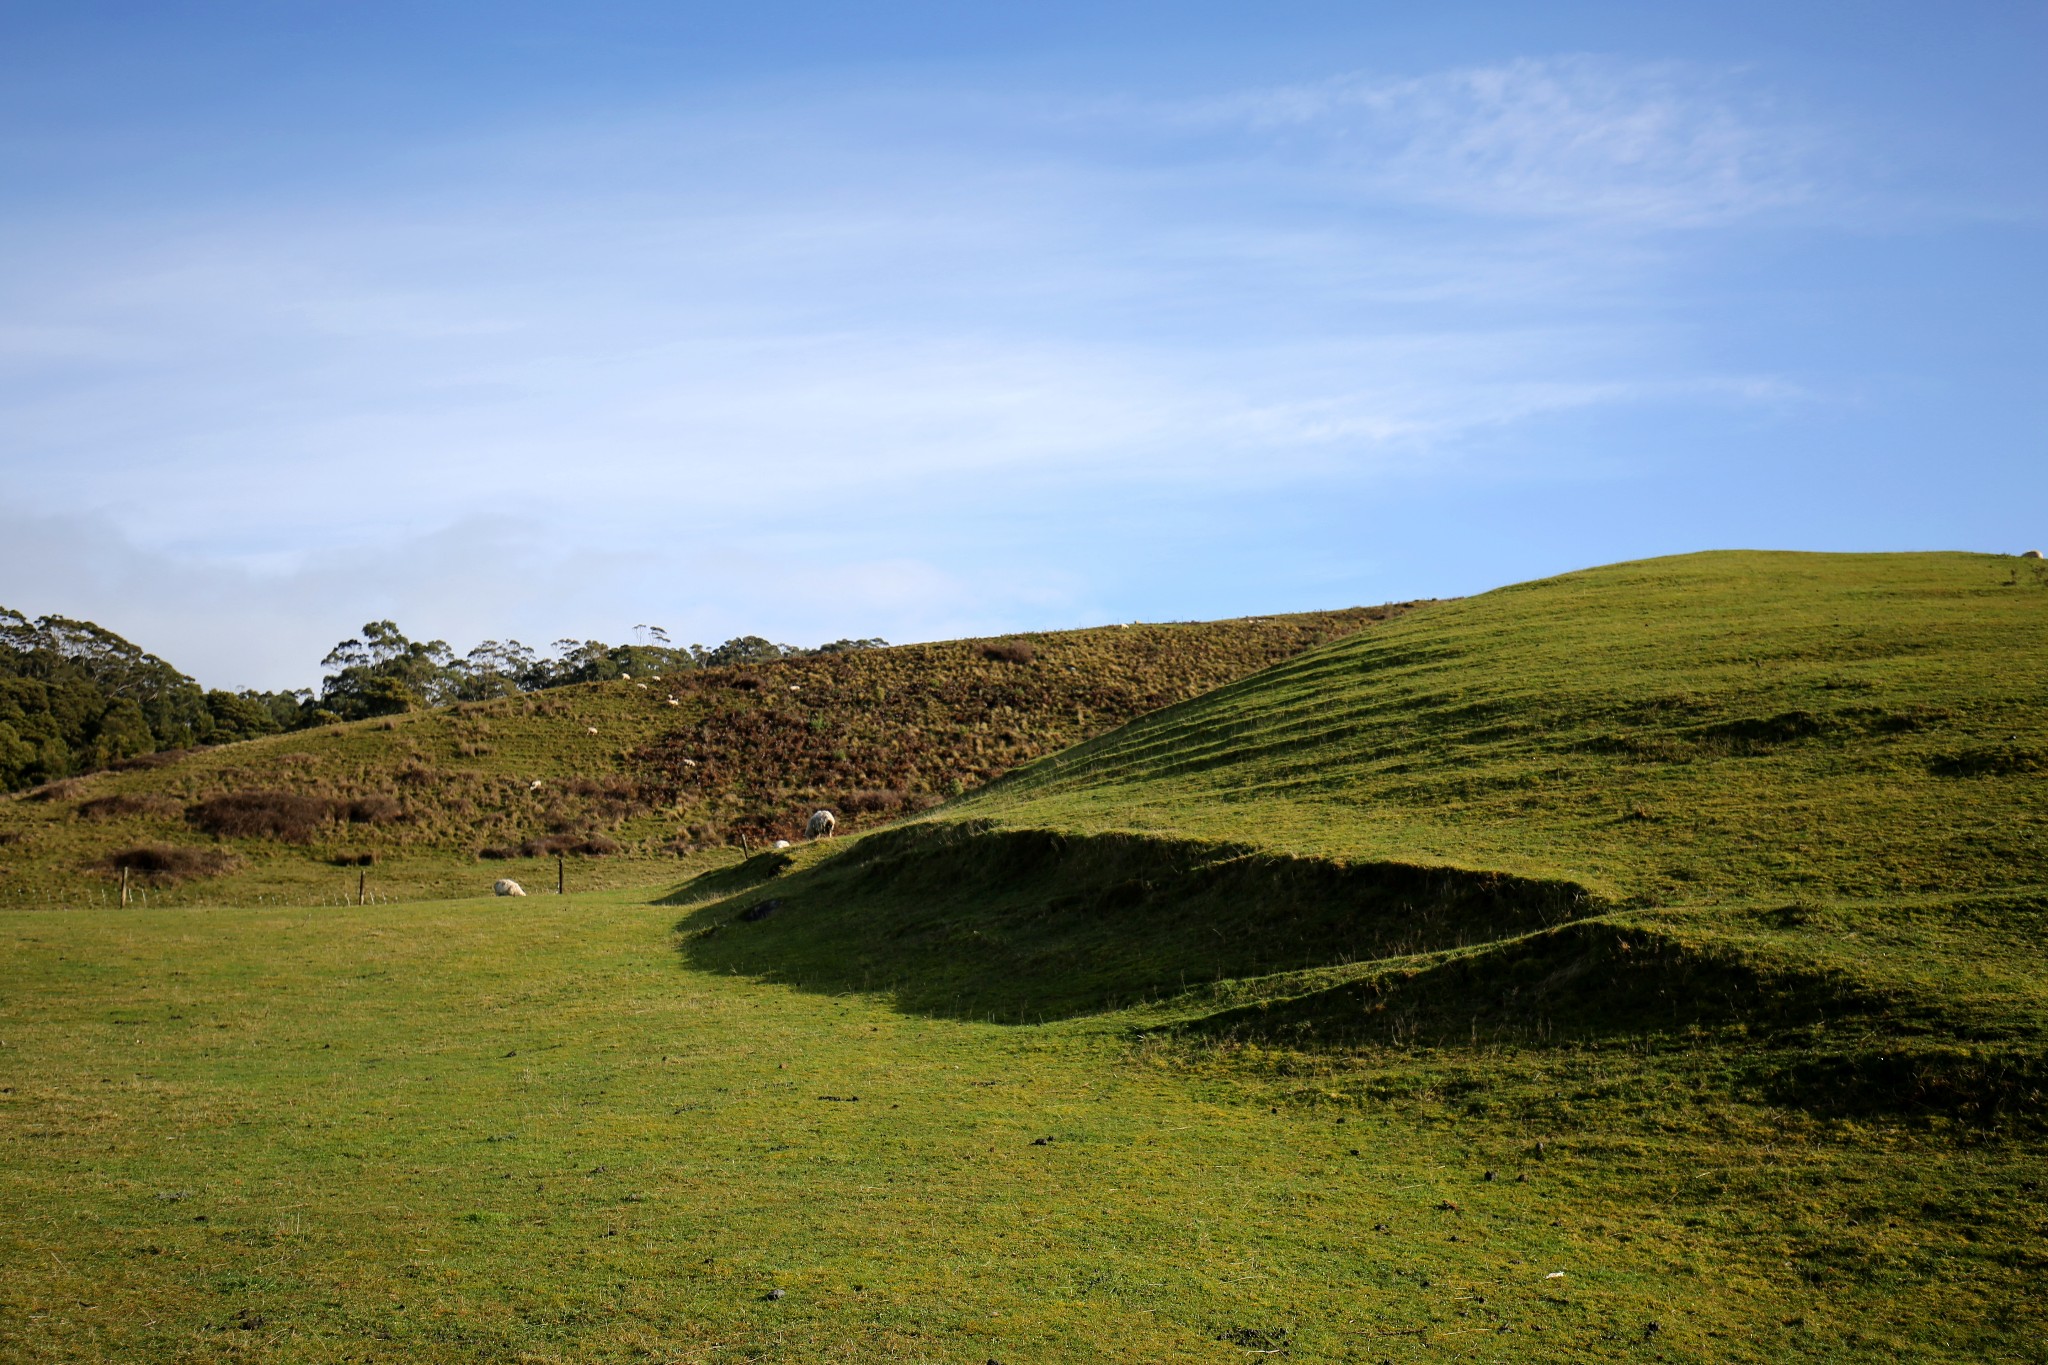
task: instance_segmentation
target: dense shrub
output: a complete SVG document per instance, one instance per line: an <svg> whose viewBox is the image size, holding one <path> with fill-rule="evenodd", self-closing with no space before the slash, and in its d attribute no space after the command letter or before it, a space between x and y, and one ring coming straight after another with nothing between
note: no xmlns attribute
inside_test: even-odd
<svg viewBox="0 0 2048 1365"><path fill-rule="evenodd" d="M981 650L982 657L991 661L1030 665L1037 656L1031 644L1025 641L1007 641L984 645Z"/></svg>

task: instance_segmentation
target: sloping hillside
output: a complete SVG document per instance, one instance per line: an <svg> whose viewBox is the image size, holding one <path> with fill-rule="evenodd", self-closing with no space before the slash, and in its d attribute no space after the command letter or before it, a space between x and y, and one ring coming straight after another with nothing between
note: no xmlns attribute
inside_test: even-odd
<svg viewBox="0 0 2048 1365"><path fill-rule="evenodd" d="M2040 886L2048 876L2048 572L2039 561L1960 554L1840 555L1725 552L1608 566L1434 606L1371 634L1335 644L1036 764L960 805L957 813L1013 825L1171 833L1352 860L1390 858L1572 880L1613 898L1659 904L1794 895L1870 897Z"/></svg>
<svg viewBox="0 0 2048 1365"><path fill-rule="evenodd" d="M909 826L828 857L805 851L775 883L693 917L687 949L703 963L836 989L886 985L914 1009L1024 1020L1159 1000L1184 1033L1309 1045L1554 1044L1608 1038L1737 1036L1775 1057L1773 1075L1824 1062L1842 1074L1808 1096L1945 1094L1944 1104L2044 1109L2048 996L2048 576L2033 562L1960 554L1855 556L1723 553L1611 566L1435 606L1284 663L1031 765ZM751 923L734 912L771 899L774 917Z"/></svg>
<svg viewBox="0 0 2048 1365"><path fill-rule="evenodd" d="M880 649L591 684L130 761L124 769L51 785L0 803L0 903L97 901L117 893L119 862L151 896L275 896L295 900L470 890L500 873L552 885L557 851L577 860L577 886L647 882L674 867L674 854L792 837L815 807L832 807L851 830L920 810L1030 760L1402 612L1395 606L1209 623L1134 625Z"/></svg>

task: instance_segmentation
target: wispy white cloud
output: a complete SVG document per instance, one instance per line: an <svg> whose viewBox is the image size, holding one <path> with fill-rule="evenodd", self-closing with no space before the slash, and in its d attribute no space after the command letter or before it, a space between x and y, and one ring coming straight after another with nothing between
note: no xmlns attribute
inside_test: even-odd
<svg viewBox="0 0 2048 1365"><path fill-rule="evenodd" d="M36 563L59 563L82 592L153 604L220 676L273 682L366 617L402 611L452 638L605 626L665 612L675 631L918 635L992 627L1097 600L1053 528L996 556L932 527L990 527L1011 507L1130 500L1164 488L1194 500L1295 486L1315 495L1462 465L1473 442L1548 416L1656 403L1783 403L1788 381L1698 360L1662 300L1666 240L1816 195L1807 134L1773 123L1763 102L1694 72L1573 59L1393 80L1354 78L1188 104L1059 107L1034 95L737 102L414 148L321 191L177 204L136 227L55 213L10 225L0 277L0 498L33 514L78 516L121 543L122 578L95 577L56 530L0 559L0 602L28 583L54 596L9 605L82 611ZM218 603L218 631L178 603Z"/></svg>
<svg viewBox="0 0 2048 1365"><path fill-rule="evenodd" d="M1351 75L1306 85L1242 92L1183 115L1209 124L1237 125L1285 144L1290 140L1341 166L1367 194L1479 213L1592 219L1657 227L1699 227L1815 201L1835 150L1820 128L1789 116L1768 94L1744 82L1741 73L1673 63L1643 64L1576 56L1515 61L1404 78Z"/></svg>

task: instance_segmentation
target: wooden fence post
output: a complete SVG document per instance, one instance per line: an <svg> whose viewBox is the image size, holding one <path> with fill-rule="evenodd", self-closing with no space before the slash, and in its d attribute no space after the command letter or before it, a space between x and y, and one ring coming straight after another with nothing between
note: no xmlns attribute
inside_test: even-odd
<svg viewBox="0 0 2048 1365"><path fill-rule="evenodd" d="M557 891L558 897L565 894L564 854L558 851L557 856Z"/></svg>
<svg viewBox="0 0 2048 1365"><path fill-rule="evenodd" d="M120 902L123 907L127 907L130 902L129 880L130 876L130 869L124 865L121 870L121 885Z"/></svg>
<svg viewBox="0 0 2048 1365"><path fill-rule="evenodd" d="M366 872L359 871L358 894L358 900L357 902L359 906L366 905L365 893L366 879Z"/></svg>

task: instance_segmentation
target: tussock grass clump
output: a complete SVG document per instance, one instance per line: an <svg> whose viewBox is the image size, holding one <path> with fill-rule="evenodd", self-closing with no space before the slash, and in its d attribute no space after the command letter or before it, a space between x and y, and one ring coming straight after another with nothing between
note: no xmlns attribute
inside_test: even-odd
<svg viewBox="0 0 2048 1365"><path fill-rule="evenodd" d="M607 836L591 834L558 834L527 839L516 850L486 849L480 856L495 858L512 857L550 857L559 854L594 857L615 855L621 851L621 844Z"/></svg>
<svg viewBox="0 0 2048 1365"><path fill-rule="evenodd" d="M209 798L186 808L186 820L195 828L221 838L265 838L300 844L309 843L334 816L334 802L322 797L273 790L233 792Z"/></svg>
<svg viewBox="0 0 2048 1365"><path fill-rule="evenodd" d="M337 802L332 805L334 818L353 824L390 824L405 818L405 809L397 798L382 794L375 794Z"/></svg>
<svg viewBox="0 0 2048 1365"><path fill-rule="evenodd" d="M174 798L158 793L124 793L106 795L81 802L74 813L80 818L88 820L106 820L134 817L173 817L181 814L182 806Z"/></svg>
<svg viewBox="0 0 2048 1365"><path fill-rule="evenodd" d="M219 849L157 844L127 848L112 854L99 865L102 871L113 874L126 870L132 874L139 874L152 885L169 886L192 880L223 875L238 866L239 860L231 854Z"/></svg>
<svg viewBox="0 0 2048 1365"><path fill-rule="evenodd" d="M195 828L222 838L270 839L299 844L311 843L329 824L362 825L387 825L406 819L405 807L397 798L383 793L347 798L273 790L227 792L198 802L185 809L186 820Z"/></svg>
<svg viewBox="0 0 2048 1365"><path fill-rule="evenodd" d="M209 747L204 745L161 750L122 759L110 765L110 771L120 772L156 770L172 766L197 753L203 752Z"/></svg>
<svg viewBox="0 0 2048 1365"><path fill-rule="evenodd" d="M1931 772L1944 777L1998 777L2048 773L2048 750L2007 743L1968 748L1958 752L1933 755L1927 763Z"/></svg>
<svg viewBox="0 0 2048 1365"><path fill-rule="evenodd" d="M41 785L23 793L20 799L35 803L51 803L75 798L87 785L81 778L65 778Z"/></svg>

